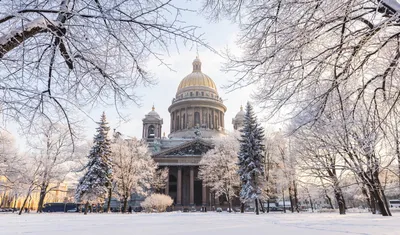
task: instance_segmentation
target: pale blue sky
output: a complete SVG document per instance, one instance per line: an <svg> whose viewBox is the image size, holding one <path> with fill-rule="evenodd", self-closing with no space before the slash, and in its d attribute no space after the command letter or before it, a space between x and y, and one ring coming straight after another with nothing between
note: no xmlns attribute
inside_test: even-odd
<svg viewBox="0 0 400 235"><path fill-rule="evenodd" d="M222 85L227 85L229 80L233 79L232 75L220 71L223 62L223 58L208 49L202 47L194 48L186 48L181 44L178 53L173 45L171 46L170 56L165 55L164 59L173 71L162 65L156 60L149 60L147 66L159 83L151 87L139 88L138 93L142 98L141 107L138 107L134 104L121 110L123 114L128 116L127 122L121 119L113 107L97 107L89 112L94 121L98 120L103 110L106 112L111 128L115 128L126 135L131 136L141 137L142 131L142 118L150 111L154 103L156 110L164 120L163 130L168 136L170 128L169 126L170 120L168 108L176 92L178 86L181 80L192 71L192 62L198 54L202 62L202 71L213 79L218 88L219 95L224 99L224 103L228 109L225 116L226 129L232 130L233 128L231 121L239 110L241 104L245 104L249 99L251 91L251 87L246 88L229 93L222 89ZM195 12L191 13L187 12L183 15L185 21L189 24L200 26L199 33L204 33L203 37L208 44L218 51L224 51L227 47L238 52L241 51L235 47L235 41L237 37L238 30L237 26L228 21L212 22L208 21L204 16ZM193 9L200 9L199 1L186 2L181 0L179 4L186 8ZM96 125L93 121L87 120L87 133L89 136L94 134Z"/></svg>
<svg viewBox="0 0 400 235"><path fill-rule="evenodd" d="M111 129L115 128L119 131L128 136L134 136L140 138L142 131L142 119L150 110L154 103L156 110L164 120L163 130L168 136L170 128L169 126L170 120L168 108L176 92L178 86L181 80L192 71L192 62L198 53L202 63L202 71L213 79L218 88L219 95L223 98L224 102L228 109L225 115L225 127L228 131L233 129L231 122L233 118L239 110L242 103L244 106L249 99L252 88L248 87L228 93L222 87L234 79L232 74L226 74L220 70L223 62L223 58L208 49L202 47L194 48L188 48L183 45L179 45L179 52L176 51L175 45L171 45L170 56L166 55L163 58L173 71L162 65L157 60L148 60L147 67L158 81L157 84L151 87L139 87L136 92L142 97L140 108L133 103L119 110L126 118L125 120L121 119L113 106L98 106L86 111L90 117L82 116L85 120L85 128L84 133L89 140L95 133L96 123L100 118L101 113L105 110ZM240 51L235 45L235 40L237 39L238 27L234 24L228 21L212 22L208 21L204 16L195 12L187 12L182 15L188 24L196 25L200 27L198 32L204 34L203 37L208 44L218 51L223 51L228 47L236 53L240 53ZM189 2L182 0L177 2L183 7L195 10L200 9L200 1L193 1ZM17 136L19 146L24 147L24 138L18 137L16 129L13 125L8 125L10 132ZM258 115L262 116L262 112Z"/></svg>

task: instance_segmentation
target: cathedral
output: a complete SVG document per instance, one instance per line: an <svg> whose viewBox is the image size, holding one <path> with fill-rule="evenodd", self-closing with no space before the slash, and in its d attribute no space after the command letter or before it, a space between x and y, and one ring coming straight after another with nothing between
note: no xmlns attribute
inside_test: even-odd
<svg viewBox="0 0 400 235"><path fill-rule="evenodd" d="M196 58L192 64L193 68L192 73L183 78L179 85L175 96L172 100L171 104L168 109L170 116L170 133L167 138L162 130L163 120L153 107L143 120L143 127L142 138L147 141L152 152L152 156L160 168L168 168L169 174L164 193L170 196L174 201L175 208L190 207L198 207L212 205L218 207L224 205L224 197L216 198L214 195L202 182L198 177L199 163L203 155L209 150L213 148L212 139L225 134L225 113L227 109L218 93L217 88L213 80L207 75L202 72L200 59ZM243 124L245 112L241 109L232 121L233 126L235 130L239 129Z"/></svg>

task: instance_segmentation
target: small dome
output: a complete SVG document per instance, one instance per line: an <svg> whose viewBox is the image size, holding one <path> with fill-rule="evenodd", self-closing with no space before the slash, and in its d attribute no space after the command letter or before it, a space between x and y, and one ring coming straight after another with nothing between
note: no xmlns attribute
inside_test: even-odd
<svg viewBox="0 0 400 235"><path fill-rule="evenodd" d="M217 90L216 86L214 82L210 77L205 74L201 72L201 62L200 60L197 56L193 63L192 62L193 68L193 72L185 77L180 83L178 87L177 94L182 89L187 87L196 86L201 86L211 88L217 91Z"/></svg>
<svg viewBox="0 0 400 235"><path fill-rule="evenodd" d="M243 106L241 106L240 109L240 111L236 114L235 119L244 119L245 115L245 111L243 110Z"/></svg>
<svg viewBox="0 0 400 235"><path fill-rule="evenodd" d="M160 118L159 114L155 111L155 108L153 104L152 109L146 116L147 117L153 117Z"/></svg>

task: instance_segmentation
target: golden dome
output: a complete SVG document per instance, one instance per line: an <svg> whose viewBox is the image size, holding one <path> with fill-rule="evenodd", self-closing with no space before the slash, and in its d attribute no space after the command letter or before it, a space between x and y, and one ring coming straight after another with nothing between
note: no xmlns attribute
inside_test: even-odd
<svg viewBox="0 0 400 235"><path fill-rule="evenodd" d="M179 84L177 92L184 88L194 86L202 86L214 89L215 91L217 90L216 86L214 82L210 77L205 74L201 72L201 62L200 60L197 56L193 63L192 62L193 68L193 72L185 77Z"/></svg>

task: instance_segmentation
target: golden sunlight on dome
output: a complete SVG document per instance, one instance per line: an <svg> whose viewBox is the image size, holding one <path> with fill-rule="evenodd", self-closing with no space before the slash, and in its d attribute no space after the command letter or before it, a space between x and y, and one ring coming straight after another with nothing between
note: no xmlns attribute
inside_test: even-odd
<svg viewBox="0 0 400 235"><path fill-rule="evenodd" d="M192 62L193 68L193 72L185 77L179 84L177 92L184 88L194 86L201 86L211 88L215 90L216 91L217 90L216 86L214 82L210 77L205 74L201 72L201 62L200 60L197 56L193 63Z"/></svg>

